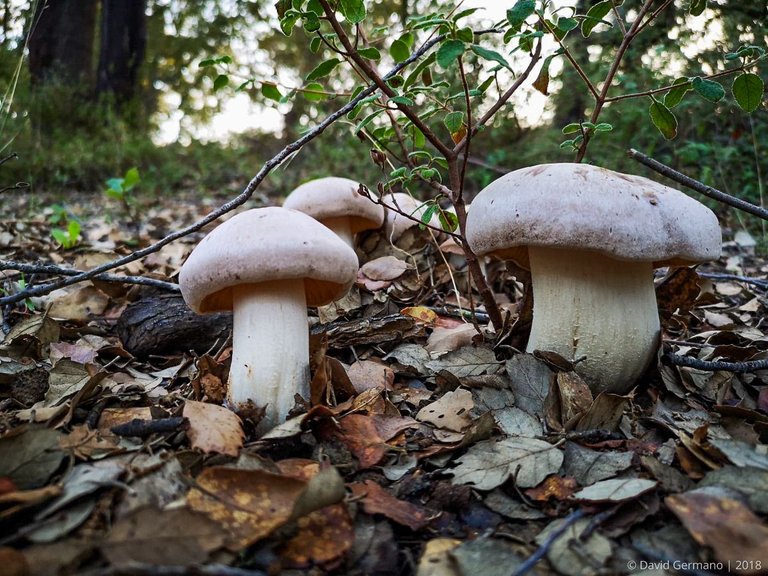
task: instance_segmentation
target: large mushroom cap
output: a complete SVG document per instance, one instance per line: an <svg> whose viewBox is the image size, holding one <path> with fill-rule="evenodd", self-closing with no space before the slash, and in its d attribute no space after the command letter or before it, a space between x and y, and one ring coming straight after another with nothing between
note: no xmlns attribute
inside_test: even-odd
<svg viewBox="0 0 768 576"><path fill-rule="evenodd" d="M283 203L283 207L298 210L320 221L344 217L349 218L351 232L354 234L363 230L377 228L381 226L384 220L384 208L370 199L358 193L360 184L353 180L337 177L325 177L309 181L299 186L290 193Z"/></svg>
<svg viewBox="0 0 768 576"><path fill-rule="evenodd" d="M681 192L640 176L623 174L587 164L561 163L545 164L513 171L494 181L477 195L467 218L467 240L477 254L493 254L528 266L528 246L542 246L593 251L621 260L651 261L657 266L680 265L715 259L719 256L721 247L721 232L716 216L705 206Z"/></svg>
<svg viewBox="0 0 768 576"><path fill-rule="evenodd" d="M180 272L179 281L183 297L189 306L198 313L232 309L232 287L241 284L253 284L278 280L303 280L308 306L324 305L342 296L351 286L357 274L358 262L355 252L327 228L306 214L280 207L269 207L250 210L236 215L216 228L193 250Z"/></svg>

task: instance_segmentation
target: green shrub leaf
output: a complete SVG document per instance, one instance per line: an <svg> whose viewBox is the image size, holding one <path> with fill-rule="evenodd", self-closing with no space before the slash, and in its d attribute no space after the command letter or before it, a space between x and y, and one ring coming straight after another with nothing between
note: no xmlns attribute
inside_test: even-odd
<svg viewBox="0 0 768 576"><path fill-rule="evenodd" d="M481 58L487 60L496 62L506 68L512 70L510 66L505 59L501 54L493 50L485 48L479 45L473 44L470 49Z"/></svg>
<svg viewBox="0 0 768 576"><path fill-rule="evenodd" d="M689 9L689 13L694 16L698 16L702 14L705 9L707 4L707 0L691 0L690 8Z"/></svg>
<svg viewBox="0 0 768 576"><path fill-rule="evenodd" d="M437 63L443 68L449 68L454 63L456 59L462 55L465 49L465 45L463 41L451 39L445 42L441 45L436 54Z"/></svg>
<svg viewBox="0 0 768 576"><path fill-rule="evenodd" d="M735 78L732 85L732 92L739 106L745 111L750 113L757 109L762 101L764 89L764 84L761 78L757 74L751 73L743 73Z"/></svg>
<svg viewBox="0 0 768 576"><path fill-rule="evenodd" d="M265 82L261 84L261 91L262 95L268 99L278 101L282 98L282 94L274 83Z"/></svg>
<svg viewBox="0 0 768 576"><path fill-rule="evenodd" d="M337 58L331 58L321 63L315 68L307 75L306 80L309 81L315 80L326 76L330 74L333 70L341 61Z"/></svg>
<svg viewBox="0 0 768 576"><path fill-rule="evenodd" d="M355 25L365 19L366 13L365 4L363 0L340 0L339 5L339 9L347 21Z"/></svg>
<svg viewBox="0 0 768 576"><path fill-rule="evenodd" d="M410 55L410 50L407 44L401 39L396 39L392 44L390 48L390 54L396 63L404 62Z"/></svg>
<svg viewBox="0 0 768 576"><path fill-rule="evenodd" d="M612 5L611 0L604 0L591 7L587 13L585 18L582 23L581 29L583 37L589 37L595 27L601 23L608 23L603 21L603 18L611 11Z"/></svg>
<svg viewBox="0 0 768 576"><path fill-rule="evenodd" d="M699 77L694 77L691 84L696 92L705 99L715 103L721 100L725 95L725 90L719 83L711 80L706 80Z"/></svg>
<svg viewBox="0 0 768 576"><path fill-rule="evenodd" d="M213 91L217 91L225 87L229 84L229 79L228 75L224 74L219 74L214 80L213 87Z"/></svg>
<svg viewBox="0 0 768 576"><path fill-rule="evenodd" d="M446 115L443 121L446 127L452 135L453 134L458 133L461 129L464 123L464 112L460 111L455 111Z"/></svg>
<svg viewBox="0 0 768 576"><path fill-rule="evenodd" d="M649 112L651 120L656 127L660 131L664 138L670 140L676 137L677 133L677 120L673 113L661 102L655 99L650 107Z"/></svg>
<svg viewBox="0 0 768 576"><path fill-rule="evenodd" d="M507 19L512 29L518 32L524 22L535 10L535 0L518 0L512 8L508 9L506 13Z"/></svg>
<svg viewBox="0 0 768 576"><path fill-rule="evenodd" d="M376 61L380 60L380 54L379 50L373 47L365 47L367 48L362 48L358 50L358 54L364 58Z"/></svg>
<svg viewBox="0 0 768 576"><path fill-rule="evenodd" d="M676 79L673 83L674 87L667 92L664 97L664 103L668 108L672 108L680 103L685 95L691 88L690 78L682 77Z"/></svg>

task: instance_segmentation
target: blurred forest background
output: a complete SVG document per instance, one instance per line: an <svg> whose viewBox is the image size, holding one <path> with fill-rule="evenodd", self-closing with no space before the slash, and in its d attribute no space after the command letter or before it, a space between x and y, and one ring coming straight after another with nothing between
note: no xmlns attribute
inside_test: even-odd
<svg viewBox="0 0 768 576"><path fill-rule="evenodd" d="M240 192L262 163L331 111L345 103L355 80L342 74L331 79L339 97L291 92L321 60L309 51L310 37L297 29L289 38L280 32L273 0L3 0L0 4L0 91L3 95L0 128L2 156L15 152L19 157L1 167L2 183L29 182L33 191L66 194L72 191L102 193L105 181L135 166L141 171L143 192L168 194L183 190L228 195ZM648 98L635 99L608 106L601 119L615 128L592 146L585 161L618 170L644 172L624 154L629 146L640 150L704 182L739 197L762 203L762 179L768 169L768 117L764 105L750 115L739 110L729 92L717 105L699 98L688 98L674 110L680 123L677 139L666 142L648 119ZM669 85L676 77L713 74L727 65L722 56L744 44L767 45L768 7L764 1L714 0L693 27L686 11L691 0L679 0L633 44L618 78L622 93ZM471 195L502 173L524 165L573 159L573 153L560 148L562 126L587 118L592 101L576 73L561 66L553 70L547 98L527 92L499 113L490 129L474 140L467 187ZM351 123L339 122L300 152L287 166L273 172L261 191L279 198L304 179L331 174L357 178L372 185L383 176L369 156L370 145L355 138ZM367 3L376 25L391 27L395 34L410 17L456 4L441 0L373 0ZM615 50L616 37L604 32L585 39L576 33L568 37L568 45L597 83L602 78ZM243 133L228 133L224 121L232 123L232 98L241 104L246 96L256 105L250 112L243 106L242 125L258 126ZM225 55L230 57L228 86L215 83L217 69L199 63ZM274 82L287 101L281 103L265 97L259 85L262 81ZM591 0L561 2L587 11ZM258 81L237 92L237 86L251 79ZM479 26L484 13L473 15ZM733 79L723 78L726 89ZM392 62L380 63L384 71Z"/></svg>

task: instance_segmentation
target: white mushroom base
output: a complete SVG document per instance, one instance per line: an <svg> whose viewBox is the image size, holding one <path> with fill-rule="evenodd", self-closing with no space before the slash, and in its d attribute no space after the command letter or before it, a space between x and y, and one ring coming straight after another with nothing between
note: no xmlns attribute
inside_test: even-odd
<svg viewBox="0 0 768 576"><path fill-rule="evenodd" d="M256 432L263 433L285 420L289 412L295 405L294 397L297 393L308 400L310 379L309 362L308 324L304 286L302 280L289 280L237 286L233 288L233 348L228 387L227 400L234 409L242 408L250 400L257 406L266 408L265 415Z"/></svg>
<svg viewBox="0 0 768 576"><path fill-rule="evenodd" d="M527 351L544 350L556 352L568 360L578 361L576 368L595 394L604 391L624 394L631 388L649 365L657 350L660 330L653 279L653 263L620 261L596 253L537 247L530 247L529 253L534 299L533 323Z"/></svg>

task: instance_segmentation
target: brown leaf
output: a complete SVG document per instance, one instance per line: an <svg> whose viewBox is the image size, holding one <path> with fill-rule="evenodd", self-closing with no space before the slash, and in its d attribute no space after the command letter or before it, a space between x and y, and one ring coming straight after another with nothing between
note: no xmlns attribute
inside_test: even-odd
<svg viewBox="0 0 768 576"><path fill-rule="evenodd" d="M361 497L364 510L369 514L381 514L401 525L406 526L415 531L427 526L433 518L433 514L425 508L397 498L371 479L364 482L356 482L348 485L355 497Z"/></svg>
<svg viewBox="0 0 768 576"><path fill-rule="evenodd" d="M222 546L225 538L219 525L204 515L185 508L181 508L162 511L151 508L142 508L118 521L114 526L101 546L102 552L112 565L124 565L134 562L141 562L157 565L177 565L188 566L204 563L208 558L210 553Z"/></svg>
<svg viewBox="0 0 768 576"><path fill-rule="evenodd" d="M546 502L552 499L559 501L564 501L571 497L577 488L576 478L553 475L548 477L538 486L525 491L526 496L535 501L540 502Z"/></svg>
<svg viewBox="0 0 768 576"><path fill-rule="evenodd" d="M203 513L224 527L228 532L227 547L234 551L240 550L265 537L291 518L295 503L306 487L307 482L282 475L259 470L243 470L225 467L211 467L206 469L196 478L197 486L190 491L187 497L188 503L193 510Z"/></svg>
<svg viewBox="0 0 768 576"><path fill-rule="evenodd" d="M387 390L391 390L394 382L394 371L390 368L382 363L370 360L361 360L351 365L347 370L347 374L352 385L357 393L361 393L365 390L373 388L382 388Z"/></svg>
<svg viewBox="0 0 768 576"><path fill-rule="evenodd" d="M768 565L768 529L760 518L753 513L743 504L735 499L718 497L710 494L694 491L666 497L665 503L680 520L696 541L700 544L712 547L718 560L725 563L740 563L742 574L761 574Z"/></svg>
<svg viewBox="0 0 768 576"><path fill-rule="evenodd" d="M400 277L410 266L404 261L392 256L383 256L370 261L364 264L361 268L361 272L369 279L375 281L391 281Z"/></svg>
<svg viewBox="0 0 768 576"><path fill-rule="evenodd" d="M187 432L192 447L207 453L213 452L233 456L237 456L245 438L240 419L235 413L221 406L191 400L187 400L183 409L183 416L189 420L189 428Z"/></svg>
<svg viewBox="0 0 768 576"><path fill-rule="evenodd" d="M656 296L659 309L669 314L679 310L684 313L692 309L700 292L699 277L695 269L687 267L672 268L656 288Z"/></svg>
<svg viewBox="0 0 768 576"><path fill-rule="evenodd" d="M471 391L460 388L445 394L436 401L424 407L417 413L416 418L423 422L428 422L439 428L460 432L472 423L470 412L474 406Z"/></svg>
<svg viewBox="0 0 768 576"><path fill-rule="evenodd" d="M295 568L304 568L316 564L328 569L333 569L352 546L354 541L354 532L350 515L345 504L335 504L316 511L297 520L298 534L280 547L280 555L282 562L286 567Z"/></svg>

